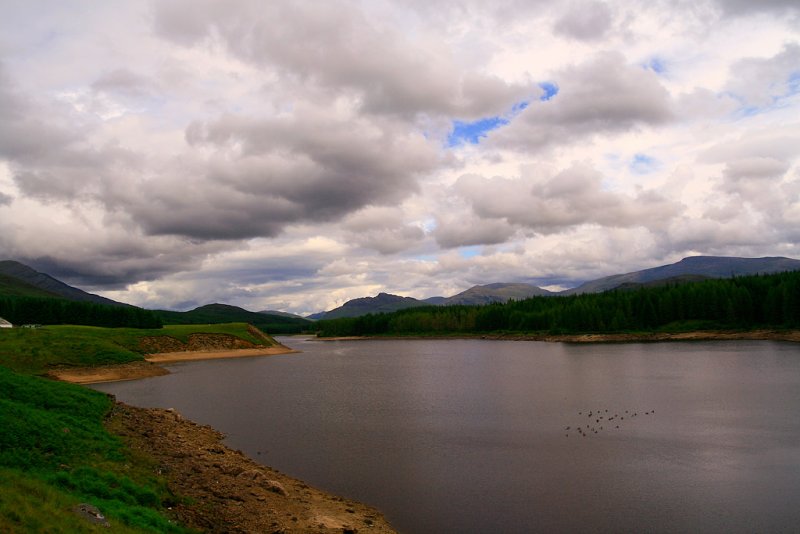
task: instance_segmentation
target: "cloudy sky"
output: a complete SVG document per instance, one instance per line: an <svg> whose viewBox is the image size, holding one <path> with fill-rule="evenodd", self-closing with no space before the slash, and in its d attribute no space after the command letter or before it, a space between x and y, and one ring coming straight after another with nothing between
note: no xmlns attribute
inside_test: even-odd
<svg viewBox="0 0 800 534"><path fill-rule="evenodd" d="M800 3L796 0L670 0L578 1L506 0L217 1L201 0L73 2L7 0L0 16L0 258L18 260L87 290L146 307L185 309L211 302L306 313L329 309L347 300L384 291L420 298L454 294L478 283L524 282L564 289L593 278L674 262L690 254L800 257Z"/></svg>

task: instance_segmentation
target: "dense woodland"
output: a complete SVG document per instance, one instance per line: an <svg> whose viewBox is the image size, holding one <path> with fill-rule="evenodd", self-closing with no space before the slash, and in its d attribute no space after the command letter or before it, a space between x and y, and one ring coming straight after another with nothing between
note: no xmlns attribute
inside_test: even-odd
<svg viewBox="0 0 800 534"><path fill-rule="evenodd" d="M162 322L160 318L151 311L131 306L115 306L53 298L34 297L0 296L0 316L16 325L31 324L51 325L64 324L110 327L149 328L161 328Z"/></svg>
<svg viewBox="0 0 800 534"><path fill-rule="evenodd" d="M645 287L563 297L551 296L479 306L436 306L407 309L392 313L318 321L318 330L321 336L445 334L511 332L560 334L581 333L609 333L666 330L687 330L703 328L736 329L749 329L761 327L800 328L800 271L783 273L671 284L659 287Z"/></svg>

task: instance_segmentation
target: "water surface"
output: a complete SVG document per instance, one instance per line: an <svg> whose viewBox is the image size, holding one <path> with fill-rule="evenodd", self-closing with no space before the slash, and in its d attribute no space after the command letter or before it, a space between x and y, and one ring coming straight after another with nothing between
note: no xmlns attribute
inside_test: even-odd
<svg viewBox="0 0 800 534"><path fill-rule="evenodd" d="M136 381L97 385L123 401L146 407L173 407L191 419L214 426L228 435L227 443L258 460L322 488L378 506L402 533L486 532L623 532L774 532L795 530L800 523L800 353L797 344L747 341L595 345L479 340L373 340L325 342L301 338L284 338L280 341L304 353L269 357L183 363L170 366L171 375Z"/></svg>

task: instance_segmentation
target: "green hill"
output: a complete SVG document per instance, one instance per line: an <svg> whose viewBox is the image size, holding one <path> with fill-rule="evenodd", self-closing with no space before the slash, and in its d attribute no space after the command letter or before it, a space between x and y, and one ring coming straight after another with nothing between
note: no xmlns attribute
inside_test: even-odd
<svg viewBox="0 0 800 534"><path fill-rule="evenodd" d="M82 302L90 302L103 305L129 307L130 305L92 294L66 284L47 274L39 272L24 264L10 260L0 261L0 275L8 278L12 278L28 286L32 286L47 293L47 295L30 295L34 296L57 296L68 300Z"/></svg>
<svg viewBox="0 0 800 534"><path fill-rule="evenodd" d="M271 345L275 341L259 332L253 333L246 323L168 325L157 329L121 328L107 328L88 326L62 325L47 326L35 329L0 329L0 365L25 373L42 374L56 367L89 367L124 363L141 360L147 352L158 352L158 344L146 345L142 343L143 338L166 337L186 344L192 334L225 334L236 337L257 345Z"/></svg>
<svg viewBox="0 0 800 534"><path fill-rule="evenodd" d="M309 328L312 322L302 318L268 314L257 312L251 312L238 307L224 304L215 303L199 307L193 310L182 312L162 310L153 311L166 324L212 324L238 322L249 323L270 334L280 334L299 333Z"/></svg>
<svg viewBox="0 0 800 534"><path fill-rule="evenodd" d="M61 296L30 284L14 277L0 273L0 295L16 297L33 297L56 298L62 298Z"/></svg>

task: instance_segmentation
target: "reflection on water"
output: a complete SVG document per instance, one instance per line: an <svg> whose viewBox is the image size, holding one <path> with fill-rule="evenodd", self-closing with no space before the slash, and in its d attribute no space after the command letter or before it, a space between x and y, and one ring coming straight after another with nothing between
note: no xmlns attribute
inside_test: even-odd
<svg viewBox="0 0 800 534"><path fill-rule="evenodd" d="M403 533L476 532L643 531L654 532L770 532L795 530L800 516L800 347L791 343L748 342L581 345L473 340L381 340L324 342L302 338L281 340L303 354L174 364L171 376L96 386L134 405L174 407L186 416L226 432L228 444L261 461L325 489L362 500L380 508Z"/></svg>

